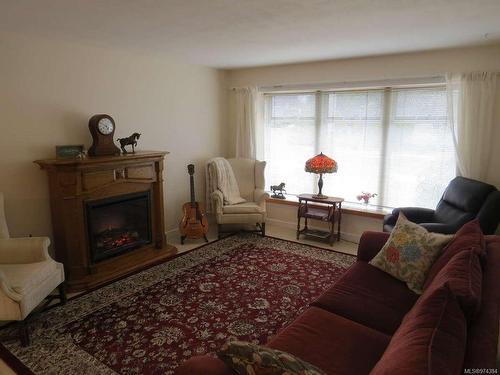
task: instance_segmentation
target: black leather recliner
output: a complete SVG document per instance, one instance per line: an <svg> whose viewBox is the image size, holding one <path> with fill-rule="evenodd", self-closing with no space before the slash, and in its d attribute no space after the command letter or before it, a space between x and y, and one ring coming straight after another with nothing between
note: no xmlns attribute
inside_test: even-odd
<svg viewBox="0 0 500 375"><path fill-rule="evenodd" d="M425 208L409 207L397 208L393 210L392 214L385 215L383 229L386 232L391 232L401 211L411 221L421 225L431 232L450 234L456 233L460 229L463 224L478 217L483 234L494 234L500 221L500 192L492 185L475 180L462 177L456 177L450 182L437 206L435 210Z"/></svg>

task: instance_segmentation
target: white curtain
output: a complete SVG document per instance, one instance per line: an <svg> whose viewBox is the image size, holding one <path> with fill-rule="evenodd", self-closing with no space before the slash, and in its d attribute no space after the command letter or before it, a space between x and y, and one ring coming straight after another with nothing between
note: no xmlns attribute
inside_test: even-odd
<svg viewBox="0 0 500 375"><path fill-rule="evenodd" d="M457 166L459 174L465 177L481 180L485 180L490 166L494 140L493 139L495 97L496 93L497 73L489 72L474 72L476 73L453 74L446 74L448 101L448 119L452 130L456 153Z"/></svg>
<svg viewBox="0 0 500 375"><path fill-rule="evenodd" d="M256 87L233 88L235 99L235 157L240 158L247 158L256 159L259 154L258 149L260 149L259 140L261 136L260 125L261 112L259 109L261 106L261 95Z"/></svg>

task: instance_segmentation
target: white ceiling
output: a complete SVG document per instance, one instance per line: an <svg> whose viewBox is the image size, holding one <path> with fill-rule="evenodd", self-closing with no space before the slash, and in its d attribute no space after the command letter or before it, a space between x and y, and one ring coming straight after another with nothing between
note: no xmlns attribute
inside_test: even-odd
<svg viewBox="0 0 500 375"><path fill-rule="evenodd" d="M222 68L231 68L373 55L471 45L488 42L500 41L500 0L0 0L0 31L15 32L68 39L107 46L116 46L124 48L139 48L164 53L186 62Z"/></svg>

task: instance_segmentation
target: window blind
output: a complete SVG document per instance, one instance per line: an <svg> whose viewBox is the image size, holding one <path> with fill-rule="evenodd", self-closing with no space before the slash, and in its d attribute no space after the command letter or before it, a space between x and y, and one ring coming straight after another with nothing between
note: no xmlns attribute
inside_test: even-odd
<svg viewBox="0 0 500 375"><path fill-rule="evenodd" d="M371 203L392 207L410 205L434 208L447 184L455 176L455 160L451 132L447 124L446 90L441 85L427 88L392 88L368 90L265 95L265 122L264 126L265 158L268 162L266 170L266 180L270 184L285 182L288 193L297 194L316 191L317 176L304 172L304 161L321 151L336 160L339 166L337 174L324 175L324 192L330 195L343 197L349 201L356 201L356 197L362 190L379 194Z"/></svg>

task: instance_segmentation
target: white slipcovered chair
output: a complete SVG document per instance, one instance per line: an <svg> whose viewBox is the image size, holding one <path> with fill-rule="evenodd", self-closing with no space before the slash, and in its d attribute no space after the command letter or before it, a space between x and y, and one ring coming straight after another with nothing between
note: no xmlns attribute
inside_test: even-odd
<svg viewBox="0 0 500 375"><path fill-rule="evenodd" d="M211 201L212 209L215 215L218 228L218 238L223 232L223 225L230 224L247 224L256 226L256 231L265 236L266 208L266 199L270 196L265 191L265 180L264 173L266 162L251 159L237 158L227 159L231 166L237 182L241 197L245 199L246 202L235 204L225 204L222 192L216 188L214 191L209 192ZM215 186L217 185L209 182L208 186ZM207 177L210 179L212 174L210 172Z"/></svg>
<svg viewBox="0 0 500 375"><path fill-rule="evenodd" d="M29 332L27 324L27 317L55 288L59 287L59 297L63 304L66 300L64 285L64 272L62 264L54 261L48 254L49 238L45 237L10 238L4 212L4 196L0 192L0 321L20 321L20 336L23 346L29 345Z"/></svg>

